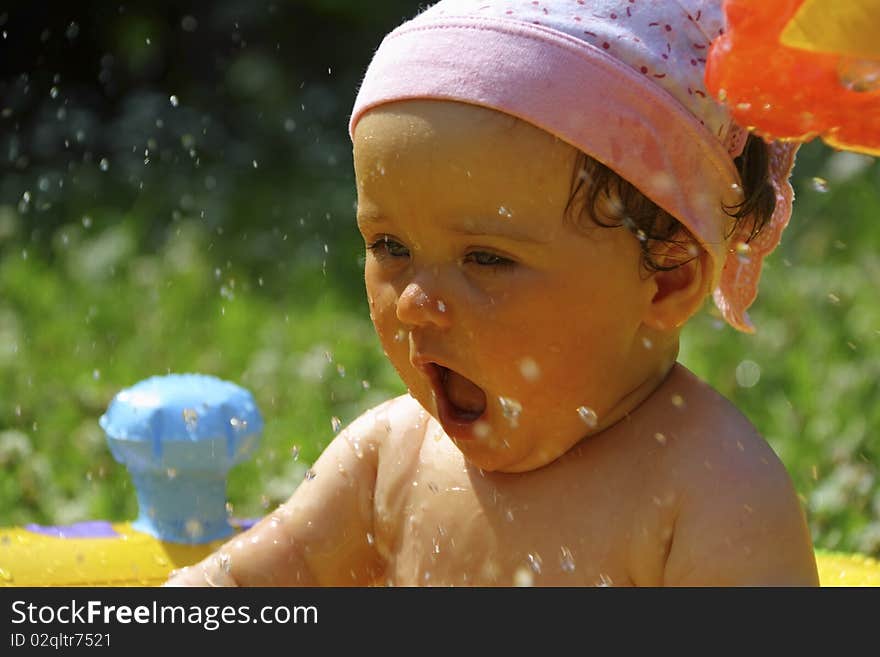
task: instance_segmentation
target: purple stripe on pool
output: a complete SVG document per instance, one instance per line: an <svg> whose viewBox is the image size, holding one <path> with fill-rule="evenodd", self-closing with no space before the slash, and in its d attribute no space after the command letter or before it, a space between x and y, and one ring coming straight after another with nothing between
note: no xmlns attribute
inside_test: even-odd
<svg viewBox="0 0 880 657"><path fill-rule="evenodd" d="M59 526L45 526L34 524L28 524L23 527L28 531L58 538L116 538L120 536L112 527L111 523L104 521L85 521L69 525Z"/></svg>

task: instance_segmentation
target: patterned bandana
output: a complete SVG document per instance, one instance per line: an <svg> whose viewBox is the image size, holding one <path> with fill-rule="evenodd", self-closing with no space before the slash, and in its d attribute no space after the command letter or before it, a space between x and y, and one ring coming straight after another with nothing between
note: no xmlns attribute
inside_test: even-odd
<svg viewBox="0 0 880 657"><path fill-rule="evenodd" d="M732 159L741 154L748 132L734 123L725 107L707 95L703 80L707 49L724 28L720 0L442 0L386 36L368 67L354 106L349 127L351 136L358 120L368 109L393 101L418 98L452 100L483 106L520 118L556 136L612 169L687 227L712 258L712 296L726 321L743 332L755 331L745 311L755 299L763 258L775 248L791 214L792 189L788 181L798 144L776 142L770 145L771 175L777 198L776 210L763 231L746 245L747 229L728 235L732 221L724 210L742 201L741 181Z"/></svg>

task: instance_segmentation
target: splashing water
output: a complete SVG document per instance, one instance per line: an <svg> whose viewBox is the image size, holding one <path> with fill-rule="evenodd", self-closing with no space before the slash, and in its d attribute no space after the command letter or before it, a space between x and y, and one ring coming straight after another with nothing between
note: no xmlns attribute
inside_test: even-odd
<svg viewBox="0 0 880 657"><path fill-rule="evenodd" d="M193 518L188 520L185 524L185 531L187 535L194 539L198 538L203 534L204 528L201 521L197 519Z"/></svg>
<svg viewBox="0 0 880 657"><path fill-rule="evenodd" d="M812 189L820 193L827 193L831 190L827 180L821 177L816 176L811 179L811 185Z"/></svg>
<svg viewBox="0 0 880 657"><path fill-rule="evenodd" d="M189 430L195 430L198 422L198 413L193 409L189 408L185 408L182 412L183 418L186 425Z"/></svg>
<svg viewBox="0 0 880 657"><path fill-rule="evenodd" d="M518 419L522 412L522 406L517 400L501 396L498 399L502 409L503 414L513 428L518 427Z"/></svg>
<svg viewBox="0 0 880 657"><path fill-rule="evenodd" d="M586 406L580 406L577 410L577 412L582 421L590 428L595 428L598 423L598 416L594 410Z"/></svg>
<svg viewBox="0 0 880 657"><path fill-rule="evenodd" d="M859 93L867 93L880 90L880 63L876 60L842 57L838 65L838 78L843 86L848 90Z"/></svg>
<svg viewBox="0 0 880 657"><path fill-rule="evenodd" d="M737 365L735 372L736 381L739 386L743 388L749 388L755 386L760 379L761 373L761 369L759 365L753 361L749 360L744 360Z"/></svg>
<svg viewBox="0 0 880 657"><path fill-rule="evenodd" d="M526 381L534 382L540 378L540 369L536 361L530 357L526 357L521 360L518 365L521 374Z"/></svg>
<svg viewBox="0 0 880 657"><path fill-rule="evenodd" d="M491 429L489 424L483 421L476 421L473 426L473 431L474 435L478 438L484 438L488 437L491 432Z"/></svg>
<svg viewBox="0 0 880 657"><path fill-rule="evenodd" d="M570 573L576 569L576 564L569 548L565 546L560 546L560 565L563 571Z"/></svg>
<svg viewBox="0 0 880 657"><path fill-rule="evenodd" d="M304 475L304 480L307 481L311 481L316 477L316 473L311 469L307 469Z"/></svg>
<svg viewBox="0 0 880 657"><path fill-rule="evenodd" d="M542 560L539 554L535 553L529 553L527 556L528 565L534 573L539 574L542 572Z"/></svg>

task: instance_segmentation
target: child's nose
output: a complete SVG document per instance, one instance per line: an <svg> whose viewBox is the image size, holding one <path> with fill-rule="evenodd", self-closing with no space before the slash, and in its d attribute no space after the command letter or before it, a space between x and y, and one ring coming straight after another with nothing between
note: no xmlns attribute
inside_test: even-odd
<svg viewBox="0 0 880 657"><path fill-rule="evenodd" d="M450 316L446 303L437 293L424 283L413 281L408 284L400 295L397 304L397 317L403 324L415 327L428 325L432 324L440 328L447 328L450 324Z"/></svg>

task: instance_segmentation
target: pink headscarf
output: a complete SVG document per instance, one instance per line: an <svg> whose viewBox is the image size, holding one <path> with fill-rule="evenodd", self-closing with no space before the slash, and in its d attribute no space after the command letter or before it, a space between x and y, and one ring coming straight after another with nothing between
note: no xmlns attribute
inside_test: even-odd
<svg viewBox="0 0 880 657"><path fill-rule="evenodd" d="M732 159L741 153L748 133L734 123L725 107L708 96L703 81L706 54L712 40L724 32L720 0L442 0L386 36L369 65L355 103L349 126L351 136L360 117L369 109L393 101L419 98L455 100L491 108L520 118L556 136L611 168L686 226L712 258L712 296L726 321L743 332L755 331L745 311L755 299L762 261L776 246L791 214L792 190L789 181L797 144L771 143L771 174L777 197L776 210L766 228L744 248L747 232L726 236L732 221L723 209L742 201L741 181Z"/></svg>

